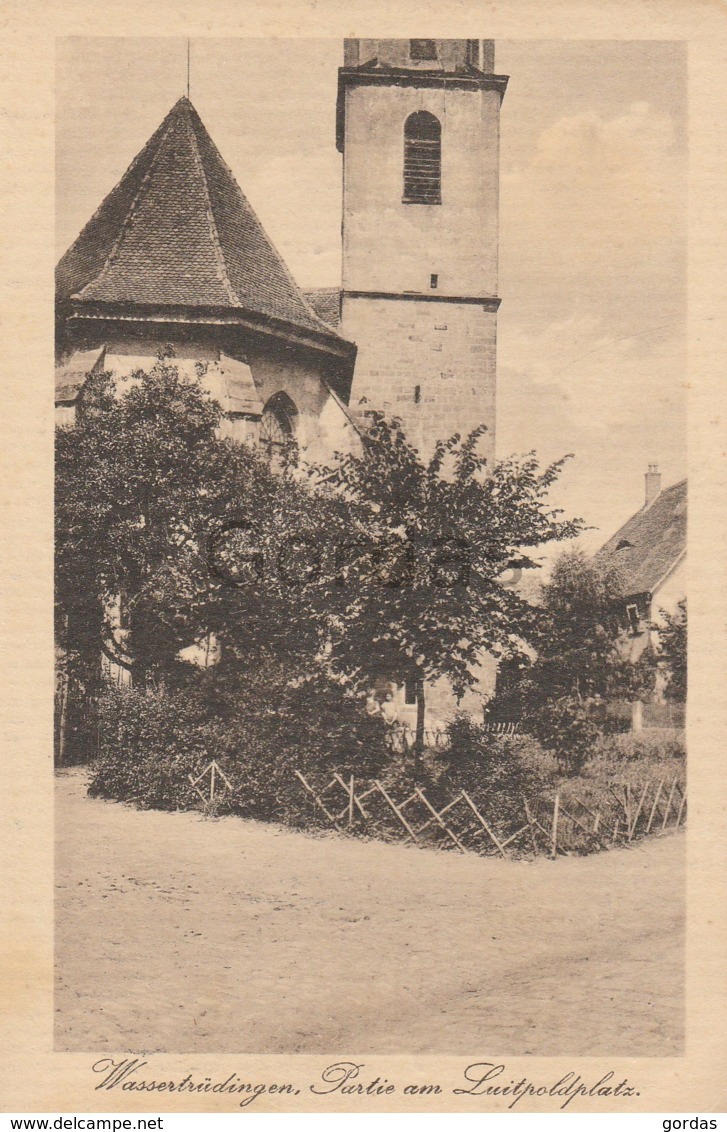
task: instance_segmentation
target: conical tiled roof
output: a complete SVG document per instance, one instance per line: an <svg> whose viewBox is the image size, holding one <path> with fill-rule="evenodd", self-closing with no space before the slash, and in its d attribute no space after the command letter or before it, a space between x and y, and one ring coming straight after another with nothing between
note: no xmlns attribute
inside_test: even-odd
<svg viewBox="0 0 727 1132"><path fill-rule="evenodd" d="M173 108L57 266L57 298L64 304L71 300L77 310L85 304L129 304L154 307L209 308L247 311L343 342L309 306L215 146L190 101L182 97Z"/></svg>

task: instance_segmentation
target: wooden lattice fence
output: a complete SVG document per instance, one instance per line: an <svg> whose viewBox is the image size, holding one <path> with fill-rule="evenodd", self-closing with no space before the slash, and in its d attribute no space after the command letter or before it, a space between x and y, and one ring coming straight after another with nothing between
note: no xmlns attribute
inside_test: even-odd
<svg viewBox="0 0 727 1132"><path fill-rule="evenodd" d="M214 816L222 802L233 789L232 784L217 760L213 758L197 776L187 775L191 787L200 800L203 812L210 816Z"/></svg>
<svg viewBox="0 0 727 1132"><path fill-rule="evenodd" d="M388 745L394 753L406 753L414 749L416 738L416 733L414 729L408 726L399 725L391 728L388 734ZM424 729L424 747L431 750L446 750L449 744L449 739L446 731L439 729Z"/></svg>
<svg viewBox="0 0 727 1132"><path fill-rule="evenodd" d="M410 726L405 724L399 724L391 727L388 738L388 745L395 753L406 753L414 749L416 738L416 730ZM444 750L448 749L450 742L447 730L440 728L427 728L424 732L424 747L431 750ZM483 726L486 732L493 735L503 736L517 734L520 725L512 721L500 721L486 720Z"/></svg>
<svg viewBox="0 0 727 1132"><path fill-rule="evenodd" d="M686 821L686 787L678 780L649 780L636 789L629 784L612 783L609 789L609 804L593 808L576 796L559 793L522 801L521 817L506 824L485 817L483 801L462 789L446 804L437 808L420 788L416 787L402 799L378 780L357 780L352 776L345 779L337 773L320 789L315 786L299 771L294 772L317 812L338 832L362 832L387 840L401 840L486 855L509 855L576 853L591 852L676 828Z"/></svg>

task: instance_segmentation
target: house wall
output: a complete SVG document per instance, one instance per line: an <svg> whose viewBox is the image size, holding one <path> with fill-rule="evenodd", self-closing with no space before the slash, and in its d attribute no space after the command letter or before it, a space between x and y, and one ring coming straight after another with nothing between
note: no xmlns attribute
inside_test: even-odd
<svg viewBox="0 0 727 1132"><path fill-rule="evenodd" d="M672 616L676 613L679 602L687 596L687 578L686 559L683 559L654 595L652 602L652 620L657 621L661 620L660 611L664 610Z"/></svg>
<svg viewBox="0 0 727 1132"><path fill-rule="evenodd" d="M652 600L650 612L650 620L656 624L664 624L664 612L673 617L678 611L679 602L687 596L687 577L686 558L684 558L654 594ZM644 639L639 639L641 646L636 655L640 655L648 643L658 650L659 644L658 631L654 630L643 635ZM657 681L657 693L663 689L663 678Z"/></svg>
<svg viewBox="0 0 727 1132"><path fill-rule="evenodd" d="M254 445L258 442L259 434L259 419L239 414L227 415L221 422L218 432L221 439L230 439L240 444Z"/></svg>
<svg viewBox="0 0 727 1132"><path fill-rule="evenodd" d="M310 361L292 356L284 358L259 353L248 357L256 389L263 405L276 393L283 392L290 398L298 411L294 426L295 439L309 461L313 462L330 460L336 451L350 451L357 441L355 431L338 402L324 381L320 369Z"/></svg>
<svg viewBox="0 0 727 1132"><path fill-rule="evenodd" d="M75 424L76 414L76 403L56 403L55 410L55 423L56 427L71 427Z"/></svg>
<svg viewBox="0 0 727 1132"><path fill-rule="evenodd" d="M638 633L628 637L628 657L633 662L639 659L648 647L658 648L659 642L658 633L648 627L652 623L664 623L663 611L674 617L677 612L678 603L686 596L686 558L683 558L666 580L654 593L649 607L641 610L642 615ZM627 600L626 607L631 603Z"/></svg>
<svg viewBox="0 0 727 1132"><path fill-rule="evenodd" d="M495 658L485 653L481 659L477 684L458 700L449 682L443 678L428 682L425 687L425 730L431 733L443 732L458 712L465 712L478 722L482 722L484 709L489 699L494 695L497 666ZM393 693L394 709L397 724L402 725L414 732L416 728L417 706L406 702L406 686L393 679L385 687ZM380 697L384 688L378 688Z"/></svg>

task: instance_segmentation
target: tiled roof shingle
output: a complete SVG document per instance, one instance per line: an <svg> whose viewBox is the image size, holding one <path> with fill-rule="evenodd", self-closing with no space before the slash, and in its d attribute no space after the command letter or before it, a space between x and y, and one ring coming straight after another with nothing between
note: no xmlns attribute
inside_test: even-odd
<svg viewBox="0 0 727 1132"><path fill-rule="evenodd" d="M238 309L269 317L334 340L339 336L309 306L215 146L189 99L180 99L61 260L57 269L57 295L62 302L149 305L156 307Z"/></svg>
<svg viewBox="0 0 727 1132"><path fill-rule="evenodd" d="M653 593L686 552L687 500L687 480L685 479L660 492L653 501L635 514L605 543L596 556L600 561L611 560L622 568L628 594Z"/></svg>
<svg viewBox="0 0 727 1132"><path fill-rule="evenodd" d="M341 292L340 288L325 287L327 288L304 289L303 294L306 300L321 320L334 329L338 329L340 322L340 314Z"/></svg>

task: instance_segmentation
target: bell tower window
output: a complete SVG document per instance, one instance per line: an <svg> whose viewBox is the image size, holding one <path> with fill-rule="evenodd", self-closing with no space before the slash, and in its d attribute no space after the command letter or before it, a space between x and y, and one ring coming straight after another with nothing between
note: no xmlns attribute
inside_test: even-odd
<svg viewBox="0 0 727 1132"><path fill-rule="evenodd" d="M413 61L436 61L437 57L436 41L423 39L409 39L409 49L410 59Z"/></svg>
<svg viewBox="0 0 727 1132"><path fill-rule="evenodd" d="M441 204L441 124L434 115L426 111L418 111L408 116L404 128L404 168L403 203Z"/></svg>

